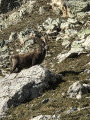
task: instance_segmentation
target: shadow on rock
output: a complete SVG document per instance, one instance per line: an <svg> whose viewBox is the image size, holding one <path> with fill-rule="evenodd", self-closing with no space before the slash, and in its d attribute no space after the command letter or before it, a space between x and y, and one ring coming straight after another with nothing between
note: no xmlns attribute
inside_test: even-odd
<svg viewBox="0 0 90 120"><path fill-rule="evenodd" d="M57 81L53 84L54 83L49 82L49 89L47 90L51 90L51 89L55 90L58 86L60 83L64 82L66 81L62 79L62 74L57 74L56 77Z"/></svg>

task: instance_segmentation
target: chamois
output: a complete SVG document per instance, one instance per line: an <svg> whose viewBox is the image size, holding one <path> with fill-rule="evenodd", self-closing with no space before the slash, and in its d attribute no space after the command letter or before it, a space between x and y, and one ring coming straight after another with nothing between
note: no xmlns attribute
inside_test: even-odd
<svg viewBox="0 0 90 120"><path fill-rule="evenodd" d="M44 37L41 37L41 39L43 39L41 43L37 49L32 52L30 52L23 54L18 54L11 57L12 68L11 73L15 72L19 72L24 68L28 68L38 64L41 64L43 61L45 57L46 53L47 49L48 51L48 46Z"/></svg>

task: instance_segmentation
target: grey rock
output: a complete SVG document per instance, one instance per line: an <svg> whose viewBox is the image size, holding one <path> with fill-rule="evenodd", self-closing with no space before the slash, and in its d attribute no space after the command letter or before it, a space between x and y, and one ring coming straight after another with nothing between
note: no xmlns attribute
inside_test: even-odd
<svg viewBox="0 0 90 120"><path fill-rule="evenodd" d="M60 120L60 115L40 115L31 119L28 120Z"/></svg>
<svg viewBox="0 0 90 120"><path fill-rule="evenodd" d="M43 25L38 25L38 30L39 32L44 31L45 31L45 29Z"/></svg>
<svg viewBox="0 0 90 120"><path fill-rule="evenodd" d="M90 62L85 65L86 66L90 66Z"/></svg>
<svg viewBox="0 0 90 120"><path fill-rule="evenodd" d="M43 90L44 92L46 88L49 88L50 82L54 84L57 80L55 75L45 68L42 67L37 65L38 66L34 66L28 69L22 70L20 73L16 74L15 73L8 75L4 78L0 80L0 116L2 116L5 111L12 106L16 106L24 102L24 101L33 99L37 97L43 93Z"/></svg>
<svg viewBox="0 0 90 120"><path fill-rule="evenodd" d="M71 43L67 40L63 40L62 45L63 47L64 45L66 49L70 44Z"/></svg>
<svg viewBox="0 0 90 120"><path fill-rule="evenodd" d="M7 45L5 45L1 48L0 46L0 52L7 52L8 48Z"/></svg>
<svg viewBox="0 0 90 120"><path fill-rule="evenodd" d="M83 53L84 49L81 43L79 43L83 41L74 41L71 46L71 48L70 52L72 53L76 52L74 53Z"/></svg>
<svg viewBox="0 0 90 120"><path fill-rule="evenodd" d="M58 54L57 59L59 64L61 62L70 56L71 53L67 52L66 53L62 53Z"/></svg>
<svg viewBox="0 0 90 120"><path fill-rule="evenodd" d="M26 15L26 8L20 8L22 9L18 10L20 17L24 18L23 17Z"/></svg>
<svg viewBox="0 0 90 120"><path fill-rule="evenodd" d="M72 106L67 112L66 110L66 114L69 114L73 112L79 110L75 107L73 108Z"/></svg>
<svg viewBox="0 0 90 120"><path fill-rule="evenodd" d="M0 40L0 46L1 48L4 47L5 43L5 40Z"/></svg>
<svg viewBox="0 0 90 120"><path fill-rule="evenodd" d="M2 70L2 75L4 75L5 76L7 72L8 71Z"/></svg>
<svg viewBox="0 0 90 120"><path fill-rule="evenodd" d="M77 14L77 18L83 18L87 15L86 14L85 12L80 12L78 13Z"/></svg>
<svg viewBox="0 0 90 120"><path fill-rule="evenodd" d="M27 2L25 6L27 9L27 13L32 13L33 11L34 5L36 1L37 0L31 0Z"/></svg>
<svg viewBox="0 0 90 120"><path fill-rule="evenodd" d="M85 35L85 32L81 31L79 33L78 31L78 35L77 33L79 39L81 40L84 39Z"/></svg>
<svg viewBox="0 0 90 120"><path fill-rule="evenodd" d="M17 32L11 32L11 35L9 37L9 42L12 42L17 39L18 35L17 37Z"/></svg>
<svg viewBox="0 0 90 120"><path fill-rule="evenodd" d="M84 29L84 32L86 35L90 35L90 29ZM89 26L89 25L88 25ZM88 27L89 28L89 27Z"/></svg>
<svg viewBox="0 0 90 120"><path fill-rule="evenodd" d="M44 104L48 102L49 100L49 98L47 98L43 100L42 103Z"/></svg>
<svg viewBox="0 0 90 120"><path fill-rule="evenodd" d="M22 17L21 15L20 17L20 12L19 11L17 12L13 12L13 13L9 15L8 20L9 22L10 20L10 24L13 24L11 23L16 24L21 21Z"/></svg>
<svg viewBox="0 0 90 120"><path fill-rule="evenodd" d="M83 94L87 94L88 93L90 89L90 85L86 84L82 84L78 81L74 83L69 87L69 88L67 92L67 94L70 98L74 98L81 99L81 98Z"/></svg>
<svg viewBox="0 0 90 120"><path fill-rule="evenodd" d="M85 12L90 10L88 6L89 6L90 2L90 1L76 0L78 1L70 0L68 1L67 2L67 3L70 8L72 13L77 13L83 11Z"/></svg>
<svg viewBox="0 0 90 120"><path fill-rule="evenodd" d="M17 52L23 51L24 53L27 52L28 52L27 49L29 49L31 45L33 45L35 42L35 40L31 38L30 34L32 33L35 37L38 37L39 36L38 32L33 30L30 28L26 28L21 31L19 32L11 32L11 35L9 36L9 40L7 40L7 44L10 42L16 42L14 41L18 40L22 46L23 45L25 46L20 48L22 49L16 49ZM9 48L10 52L13 51L13 48L9 47L11 48ZM17 45L17 41L15 45L16 47ZM25 49L26 49L26 50L25 50Z"/></svg>
<svg viewBox="0 0 90 120"><path fill-rule="evenodd" d="M65 22L63 23L62 21L60 28L60 29L64 30L69 28L69 22Z"/></svg>
<svg viewBox="0 0 90 120"><path fill-rule="evenodd" d="M65 114L71 114L71 113L83 110L89 110L89 107L78 108L76 107L71 107L70 109L65 112Z"/></svg>
<svg viewBox="0 0 90 120"><path fill-rule="evenodd" d="M61 20L58 18L56 19L48 18L42 25L38 26L38 30L40 31L44 31L48 34L50 34L55 33L53 34L58 33L58 31L60 31Z"/></svg>
<svg viewBox="0 0 90 120"><path fill-rule="evenodd" d="M43 6L39 8L39 14L43 14L45 11L44 7Z"/></svg>
<svg viewBox="0 0 90 120"><path fill-rule="evenodd" d="M82 51L80 52L84 51L84 49L88 51L90 50L89 45L90 47L90 40L89 42L90 36L90 35L86 37L86 38L79 41L78 39L78 41L74 41L72 44L71 48L73 51L73 47L75 49L77 49L77 51ZM83 37L82 35L81 37Z"/></svg>
<svg viewBox="0 0 90 120"><path fill-rule="evenodd" d="M18 38L21 44L22 44L29 40L30 38L30 33L33 33L36 37L36 35L35 31L31 30L33 29L27 28L25 29L19 33L18 34ZM32 40L31 41L32 43Z"/></svg>
<svg viewBox="0 0 90 120"><path fill-rule="evenodd" d="M1 5L2 0L0 0L0 7Z"/></svg>
<svg viewBox="0 0 90 120"><path fill-rule="evenodd" d="M29 120L50 120L51 118L51 116L49 115L40 115L36 117Z"/></svg>
<svg viewBox="0 0 90 120"><path fill-rule="evenodd" d="M57 58L59 63L66 59L66 58L71 57L85 53L84 50L84 49L81 44L78 43L78 41L74 41L71 46L71 47L70 51L66 51L59 54L58 54Z"/></svg>
<svg viewBox="0 0 90 120"><path fill-rule="evenodd" d="M69 37L73 37L76 36L78 32L76 31L78 30L69 29L65 29L65 35L66 33Z"/></svg>
<svg viewBox="0 0 90 120"><path fill-rule="evenodd" d="M84 42L83 44L82 42L83 48L84 46L86 50L90 51L90 35L89 35Z"/></svg>
<svg viewBox="0 0 90 120"><path fill-rule="evenodd" d="M90 70L89 69L85 69L83 73L90 74Z"/></svg>
<svg viewBox="0 0 90 120"><path fill-rule="evenodd" d="M2 57L4 61L2 62L6 63L9 57L9 56L8 52L5 53L0 56Z"/></svg>
<svg viewBox="0 0 90 120"><path fill-rule="evenodd" d="M71 49L70 50L63 53L63 52L59 54L58 54L57 58L59 63L66 59L66 58L71 57L73 56L82 54L87 53L90 51L90 35L89 37L88 35L86 39L83 39L79 41L80 40L72 42Z"/></svg>
<svg viewBox="0 0 90 120"><path fill-rule="evenodd" d="M39 31L36 31L30 28L26 28L21 31L19 32L12 32L10 36L9 35L9 40L5 40L8 42L6 42L8 46L9 42L11 44L13 41L15 44L17 54L18 53L23 53L30 52L31 51L31 47L30 49L31 45L32 45L36 42L38 41L39 42L38 40L41 40L39 38L40 36L38 32ZM9 45L8 51L11 53L9 54L13 54L14 49L10 46ZM17 44L18 46L22 45L24 47L17 48ZM31 35L32 33L35 37L35 40L34 37L33 39Z"/></svg>
<svg viewBox="0 0 90 120"><path fill-rule="evenodd" d="M90 85L88 84L83 84L83 85L87 90L88 91L90 92Z"/></svg>
<svg viewBox="0 0 90 120"><path fill-rule="evenodd" d="M35 42L34 39L27 39L29 40L25 41L25 46L29 46L29 48L31 44L32 46Z"/></svg>
<svg viewBox="0 0 90 120"><path fill-rule="evenodd" d="M72 18L68 18L67 22L71 23L72 24L78 23L77 22L77 20Z"/></svg>
<svg viewBox="0 0 90 120"><path fill-rule="evenodd" d="M9 27L10 25L14 25L21 21L22 20L22 16L20 16L20 12L18 11L16 11L10 14L5 18L4 18L0 21L0 25L2 30ZM1 18L2 18L2 17L1 16Z"/></svg>

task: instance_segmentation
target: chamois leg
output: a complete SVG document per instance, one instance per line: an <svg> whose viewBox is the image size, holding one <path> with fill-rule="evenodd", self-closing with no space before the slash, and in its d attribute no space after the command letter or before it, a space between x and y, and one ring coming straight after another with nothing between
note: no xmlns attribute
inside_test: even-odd
<svg viewBox="0 0 90 120"><path fill-rule="evenodd" d="M17 62L18 64L17 59L13 58L12 57L11 63L12 61L12 68L11 73L15 72L14 71L17 72L18 71ZM16 70L17 71L15 71L15 70Z"/></svg>
<svg viewBox="0 0 90 120"><path fill-rule="evenodd" d="M34 57L32 60L32 66L34 66L36 61Z"/></svg>
<svg viewBox="0 0 90 120"><path fill-rule="evenodd" d="M10 73L13 73L15 71L16 67L16 64L13 68L12 66L12 69Z"/></svg>

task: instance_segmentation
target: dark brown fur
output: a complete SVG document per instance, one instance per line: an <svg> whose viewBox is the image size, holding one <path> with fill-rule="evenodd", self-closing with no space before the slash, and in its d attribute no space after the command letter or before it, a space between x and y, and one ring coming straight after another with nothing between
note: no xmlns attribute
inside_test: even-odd
<svg viewBox="0 0 90 120"><path fill-rule="evenodd" d="M23 54L19 54L15 55L12 57L11 56L12 69L11 73L14 72L19 72L24 68L28 68L35 65L40 64L42 63L44 59L46 54L47 46L44 41L43 41L41 46L35 50L35 51Z"/></svg>

